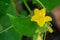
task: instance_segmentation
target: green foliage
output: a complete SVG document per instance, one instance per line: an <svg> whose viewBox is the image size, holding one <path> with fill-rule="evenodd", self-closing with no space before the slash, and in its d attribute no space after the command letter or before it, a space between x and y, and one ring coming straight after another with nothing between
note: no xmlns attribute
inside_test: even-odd
<svg viewBox="0 0 60 40"><path fill-rule="evenodd" d="M60 6L60 0L40 0L45 6L49 12L54 8L58 6Z"/></svg>
<svg viewBox="0 0 60 40"><path fill-rule="evenodd" d="M13 26L14 25L16 30L22 35L29 36L33 36L33 35L35 32L37 28L37 27L36 23L32 22L31 23L31 18L29 17L25 18L21 17L16 17L12 15L8 14L8 17L9 15L12 22Z"/></svg>
<svg viewBox="0 0 60 40"><path fill-rule="evenodd" d="M6 12L11 2L11 0L0 0L0 17L6 14Z"/></svg>
<svg viewBox="0 0 60 40"><path fill-rule="evenodd" d="M36 39L37 35L36 33L35 33L37 29L41 30L39 31L42 32L42 36L47 30L47 26L48 27L52 24L49 23L45 23L47 24L43 26L46 26L41 28L37 25L37 23L31 21L31 16L33 15L28 15L28 16L24 13L29 13L27 11L22 8L24 10L21 10L22 15L18 13L16 9L15 4L14 5L11 3L15 1L13 0L14 1L10 0L0 0L0 40L21 40L21 39L23 35L26 36L30 36L34 38L34 40ZM46 8L49 12L54 8L58 6L60 6L60 0L39 0ZM33 4L39 3L35 0L32 0ZM33 13L29 8L28 6L27 8L30 12L31 13L32 12ZM19 1L23 3L22 0ZM23 18L23 15L26 15L26 17L24 16ZM13 27L10 26L14 25L13 26ZM26 1L28 0L23 0ZM32 4L31 6L33 6Z"/></svg>
<svg viewBox="0 0 60 40"><path fill-rule="evenodd" d="M14 28L11 29L1 34L0 35L0 40L20 40L21 38L20 37L21 35L17 33L14 29Z"/></svg>
<svg viewBox="0 0 60 40"><path fill-rule="evenodd" d="M60 6L60 0L38 0L40 1L44 4L43 5L48 9L46 10L50 12L53 8ZM33 3L36 4L37 2L37 0L33 0Z"/></svg>

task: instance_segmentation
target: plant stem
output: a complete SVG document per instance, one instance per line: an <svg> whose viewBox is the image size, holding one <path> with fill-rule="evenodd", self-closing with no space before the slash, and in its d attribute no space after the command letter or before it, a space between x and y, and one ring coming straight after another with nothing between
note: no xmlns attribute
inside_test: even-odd
<svg viewBox="0 0 60 40"><path fill-rule="evenodd" d="M44 9L45 7L41 1L37 0L36 0Z"/></svg>
<svg viewBox="0 0 60 40"><path fill-rule="evenodd" d="M27 0L23 0L24 4L30 13L30 15L34 15L33 14L26 1Z"/></svg>
<svg viewBox="0 0 60 40"><path fill-rule="evenodd" d="M46 39L46 31L45 33L44 40Z"/></svg>

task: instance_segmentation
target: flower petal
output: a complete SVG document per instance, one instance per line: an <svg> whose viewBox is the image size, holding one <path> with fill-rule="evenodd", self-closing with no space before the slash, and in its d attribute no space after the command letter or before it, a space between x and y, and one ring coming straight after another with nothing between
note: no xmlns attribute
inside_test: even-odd
<svg viewBox="0 0 60 40"><path fill-rule="evenodd" d="M44 16L46 15L46 8L44 8L40 10L41 15Z"/></svg>
<svg viewBox="0 0 60 40"><path fill-rule="evenodd" d="M52 18L49 16L47 16L44 18L45 22L52 21Z"/></svg>
<svg viewBox="0 0 60 40"><path fill-rule="evenodd" d="M42 20L37 21L37 24L41 27L43 27L45 23L45 21L41 19Z"/></svg>
<svg viewBox="0 0 60 40"><path fill-rule="evenodd" d="M52 31L54 30L50 27L47 28L50 33L54 32Z"/></svg>
<svg viewBox="0 0 60 40"><path fill-rule="evenodd" d="M38 19L36 15L34 15L33 17L32 15L31 21L35 21L35 23Z"/></svg>
<svg viewBox="0 0 60 40"><path fill-rule="evenodd" d="M39 12L39 9L36 8L34 11L34 13L36 16Z"/></svg>

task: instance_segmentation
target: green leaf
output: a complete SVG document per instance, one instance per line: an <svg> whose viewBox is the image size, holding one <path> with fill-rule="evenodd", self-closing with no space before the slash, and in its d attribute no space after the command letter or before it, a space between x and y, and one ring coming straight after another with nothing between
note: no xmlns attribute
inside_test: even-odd
<svg viewBox="0 0 60 40"><path fill-rule="evenodd" d="M52 9L58 6L60 6L60 0L39 0L42 2L49 12L53 10Z"/></svg>
<svg viewBox="0 0 60 40"><path fill-rule="evenodd" d="M6 14L6 12L11 2L11 0L0 0L0 17Z"/></svg>
<svg viewBox="0 0 60 40"><path fill-rule="evenodd" d="M20 36L21 37L23 37L19 34L18 34L13 28L1 34L0 35L0 40L21 40Z"/></svg>
<svg viewBox="0 0 60 40"><path fill-rule="evenodd" d="M36 28L37 30L37 25L34 25L37 23L31 22L31 18L29 17L26 18L22 17L14 17L17 16L16 9L15 11L16 8L12 6L14 5L11 5L8 10L7 12L10 18L12 23L14 26L15 30L16 30L22 35L29 36L33 36L33 33L34 35ZM9 15L10 14L12 15ZM14 15L16 16L13 16Z"/></svg>
<svg viewBox="0 0 60 40"><path fill-rule="evenodd" d="M0 18L0 28L1 30L0 31L4 30L10 26L12 25L10 21L8 16L6 15Z"/></svg>
<svg viewBox="0 0 60 40"><path fill-rule="evenodd" d="M8 15L10 18L12 22L12 23L17 31L22 35L29 36L33 36L33 35L35 32L37 28L37 27L36 23L32 22L31 23L31 18L30 17L24 18L20 17L16 17L12 15L8 14Z"/></svg>

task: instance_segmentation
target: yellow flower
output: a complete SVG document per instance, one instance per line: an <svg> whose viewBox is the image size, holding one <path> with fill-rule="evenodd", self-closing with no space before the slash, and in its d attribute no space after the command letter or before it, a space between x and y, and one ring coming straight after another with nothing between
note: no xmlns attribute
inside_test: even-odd
<svg viewBox="0 0 60 40"><path fill-rule="evenodd" d="M35 9L34 11L34 15L32 16L31 21L33 21L37 22L37 24L41 27L43 27L45 23L45 22L52 21L52 18L48 16L44 16L46 15L46 9L44 8L40 10L39 9Z"/></svg>
<svg viewBox="0 0 60 40"><path fill-rule="evenodd" d="M50 27L48 27L47 29L51 34L53 31L54 30Z"/></svg>

